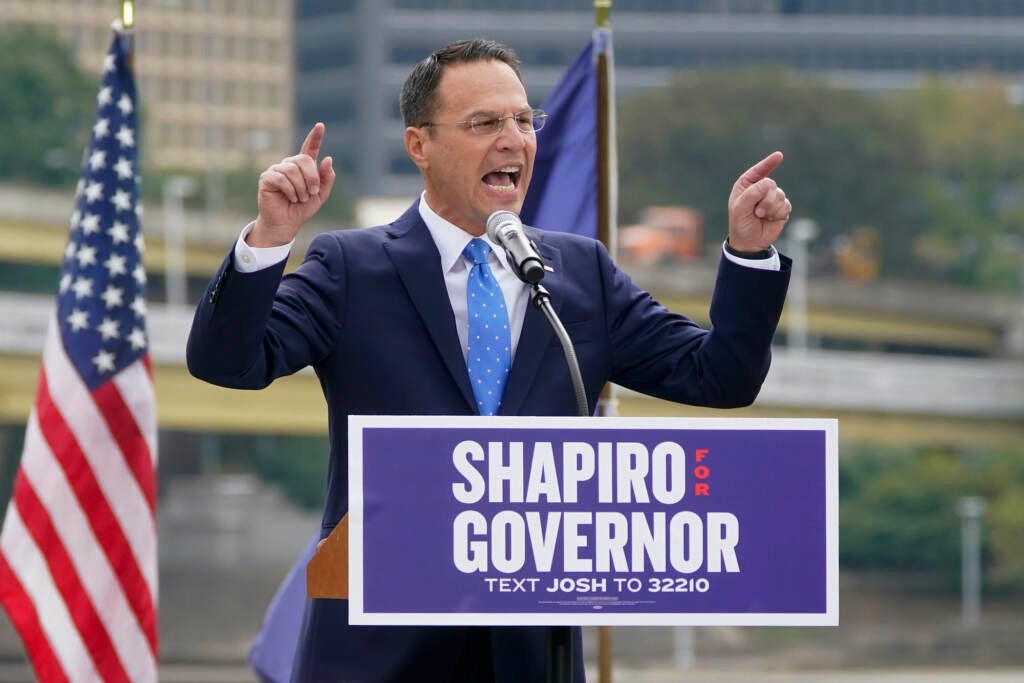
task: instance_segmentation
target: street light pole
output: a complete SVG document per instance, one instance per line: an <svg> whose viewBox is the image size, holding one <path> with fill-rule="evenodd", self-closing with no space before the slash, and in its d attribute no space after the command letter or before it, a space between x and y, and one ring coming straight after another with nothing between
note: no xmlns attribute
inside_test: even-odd
<svg viewBox="0 0 1024 683"><path fill-rule="evenodd" d="M168 305L183 306L187 305L187 284L185 268L185 234L184 199L195 191L195 182L187 176L175 176L168 179L163 186L163 222L165 261L165 285L166 301Z"/></svg>
<svg viewBox="0 0 1024 683"><path fill-rule="evenodd" d="M986 502L980 497L965 497L958 500L957 511L961 518L962 552L962 623L967 628L976 628L980 622L982 582L981 553L981 520L986 508Z"/></svg>
<svg viewBox="0 0 1024 683"><path fill-rule="evenodd" d="M675 668L682 670L692 669L695 664L695 627L691 626L678 626L673 629L673 650L672 657Z"/></svg>
<svg viewBox="0 0 1024 683"><path fill-rule="evenodd" d="M794 221L787 231L788 237L788 247L793 261L791 285L787 298L787 347L793 351L805 352L808 346L807 309L809 266L808 262L809 254L808 244L818 235L818 227L815 221L808 219L799 219Z"/></svg>

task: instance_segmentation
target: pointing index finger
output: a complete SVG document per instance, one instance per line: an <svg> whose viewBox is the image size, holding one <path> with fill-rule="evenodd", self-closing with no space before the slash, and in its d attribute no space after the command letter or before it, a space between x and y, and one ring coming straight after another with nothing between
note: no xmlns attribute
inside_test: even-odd
<svg viewBox="0 0 1024 683"><path fill-rule="evenodd" d="M781 151L776 151L757 163L740 176L740 182L748 186L752 185L766 177L782 163L783 159L783 155Z"/></svg>
<svg viewBox="0 0 1024 683"><path fill-rule="evenodd" d="M300 153L309 156L316 161L320 152L320 148L325 132L325 127L323 123L317 122L307 135L300 149Z"/></svg>

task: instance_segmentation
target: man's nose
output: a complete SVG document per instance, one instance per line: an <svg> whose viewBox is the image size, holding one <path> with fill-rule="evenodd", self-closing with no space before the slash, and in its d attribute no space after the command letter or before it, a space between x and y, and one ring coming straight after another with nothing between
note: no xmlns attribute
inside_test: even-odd
<svg viewBox="0 0 1024 683"><path fill-rule="evenodd" d="M526 138L531 134L522 132L514 118L504 119L504 124L497 137L496 143L500 149L520 150L527 144Z"/></svg>

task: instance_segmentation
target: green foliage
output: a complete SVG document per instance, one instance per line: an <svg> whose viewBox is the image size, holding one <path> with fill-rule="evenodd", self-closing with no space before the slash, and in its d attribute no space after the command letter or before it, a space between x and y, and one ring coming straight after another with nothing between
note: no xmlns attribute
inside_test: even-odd
<svg viewBox="0 0 1024 683"><path fill-rule="evenodd" d="M884 254L891 269L909 258L909 245L921 224L921 217L910 197L925 163L925 146L915 122L895 114L878 99L773 70L707 71L677 78L667 88L648 92L622 103L620 109L619 136L622 219L633 221L642 207L651 204L685 204L700 210L705 216L710 241L724 238L727 227L727 197L736 178L751 165L775 149L783 150L787 158L774 175L794 204L794 216L814 218L821 229L820 243L828 244L832 238L865 224L877 227L885 238Z"/></svg>
<svg viewBox="0 0 1024 683"><path fill-rule="evenodd" d="M960 530L957 501L964 496L980 496L990 504L984 520L984 553L988 585L1004 588L1024 587L1024 452L959 455L947 451L923 449L916 451L891 451L861 450L840 459L840 561L842 568L881 571L909 572L926 577L928 587L952 590L959 586L961 561Z"/></svg>
<svg viewBox="0 0 1024 683"><path fill-rule="evenodd" d="M326 437L277 436L225 436L221 442L222 454L221 466L228 470L237 469L254 472L263 480L279 487L294 504L309 510L321 510L325 499L326 479L326 464L330 446Z"/></svg>
<svg viewBox="0 0 1024 683"><path fill-rule="evenodd" d="M4 518L13 490L15 478L17 474L23 448L25 430L23 426L17 425L0 425L0 522Z"/></svg>
<svg viewBox="0 0 1024 683"><path fill-rule="evenodd" d="M998 494L990 506L991 533L993 566L991 571L993 580L1002 584L1008 584L1018 587L1024 586L1024 519L1024 487L1018 478L1018 484L1007 487Z"/></svg>
<svg viewBox="0 0 1024 683"><path fill-rule="evenodd" d="M959 247L955 259L933 259L929 264L933 270L962 284L992 289L1015 290L1024 286L1019 280L1019 267L1024 241L1013 244L1011 237L1024 235L1024 156L1020 152L1024 143L1024 122L1019 105L1008 98L1009 84L981 75L967 84L954 85L932 79L916 89L892 96L892 108L921 127L927 147L927 170L919 185L921 204L928 218L928 230L922 237L933 245L942 238Z"/></svg>
<svg viewBox="0 0 1024 683"><path fill-rule="evenodd" d="M263 479L277 484L294 503L307 509L319 511L323 507L326 489L326 464L330 445L325 437L280 437L275 439L272 447L260 449L255 462L257 471Z"/></svg>
<svg viewBox="0 0 1024 683"><path fill-rule="evenodd" d="M71 184L77 178L82 151L87 140L87 128L94 106L95 82L79 69L69 48L49 33L33 28L15 27L0 31L0 128L0 179L15 179L50 185Z"/></svg>

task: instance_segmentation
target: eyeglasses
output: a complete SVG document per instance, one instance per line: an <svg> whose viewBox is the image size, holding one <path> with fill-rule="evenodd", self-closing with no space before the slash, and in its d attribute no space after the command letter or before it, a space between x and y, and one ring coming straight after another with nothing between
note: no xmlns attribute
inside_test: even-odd
<svg viewBox="0 0 1024 683"><path fill-rule="evenodd" d="M548 116L544 111L538 108L526 109L507 116L500 116L496 113L490 112L477 114L465 121L451 122L425 122L418 125L422 127L430 127L446 125L460 125L466 127L471 133L481 136L493 136L502 132L506 119L514 119L517 127L523 134L531 134L542 129Z"/></svg>

